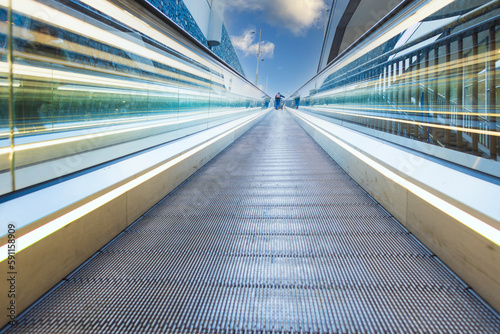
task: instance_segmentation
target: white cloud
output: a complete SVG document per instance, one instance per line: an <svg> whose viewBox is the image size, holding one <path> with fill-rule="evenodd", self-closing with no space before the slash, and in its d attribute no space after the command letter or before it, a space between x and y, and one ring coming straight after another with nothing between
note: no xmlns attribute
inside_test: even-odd
<svg viewBox="0 0 500 334"><path fill-rule="evenodd" d="M226 0L226 6L236 8L243 10L247 9L258 10L262 10L268 2L265 0Z"/></svg>
<svg viewBox="0 0 500 334"><path fill-rule="evenodd" d="M226 8L229 10L244 11L248 10L260 12L265 17L269 24L286 28L296 35L304 34L307 29L314 25L322 22L324 11L326 7L325 0L226 0Z"/></svg>
<svg viewBox="0 0 500 334"><path fill-rule="evenodd" d="M242 51L245 56L252 55L257 55L258 49L258 41L256 37L257 34L253 33L251 29L248 29L239 36L231 36L231 40L234 47L238 50ZM271 58L274 56L274 52L275 44L271 42L267 41L261 41L260 48L261 54L261 58Z"/></svg>

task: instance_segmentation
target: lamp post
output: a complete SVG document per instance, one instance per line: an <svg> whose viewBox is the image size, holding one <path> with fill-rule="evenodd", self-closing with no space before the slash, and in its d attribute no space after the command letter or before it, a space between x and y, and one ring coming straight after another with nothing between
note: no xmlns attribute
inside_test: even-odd
<svg viewBox="0 0 500 334"><path fill-rule="evenodd" d="M325 40L326 35L327 25L328 19L328 15L329 9L325 9L325 13L324 26L324 33L323 37Z"/></svg>
<svg viewBox="0 0 500 334"><path fill-rule="evenodd" d="M258 72L260 59L261 50L260 52L261 36L261 28L259 31L259 39L257 55L257 65L255 81L255 86L257 86L258 74Z"/></svg>
<svg viewBox="0 0 500 334"><path fill-rule="evenodd" d="M262 89L265 93L267 93L268 81L268 76L266 76L266 80L262 79L264 78L261 79ZM261 59L261 61L264 61L264 59Z"/></svg>
<svg viewBox="0 0 500 334"><path fill-rule="evenodd" d="M262 89L264 89L264 83L262 83ZM261 59L260 61L263 62L265 59ZM256 79L257 80L257 78ZM258 65L258 64L257 65ZM257 66L258 67L258 66ZM263 68L262 68L263 69Z"/></svg>

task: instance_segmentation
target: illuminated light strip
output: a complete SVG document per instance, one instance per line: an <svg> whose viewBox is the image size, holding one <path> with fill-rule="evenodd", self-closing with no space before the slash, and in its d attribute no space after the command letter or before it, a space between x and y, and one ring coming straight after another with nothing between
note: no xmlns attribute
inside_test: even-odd
<svg viewBox="0 0 500 334"><path fill-rule="evenodd" d="M131 81L104 77L96 75L86 74L82 74L69 71L25 65L17 64L13 64L13 73L18 76L25 75L23 76L51 79L49 80L57 79L63 81L70 81L69 85L74 82L90 84L94 86L101 85L105 87L113 86L117 87L135 89L133 90L142 89L148 91L162 92L160 93L168 92L177 94L182 93L191 96L198 96L202 95L209 96L209 93L201 91L184 88L180 88L177 86L164 85L148 83L136 82ZM5 74L8 69L8 64L4 62L0 62L0 74L2 69ZM68 87L63 87L57 87L61 90L72 90ZM130 94L131 92L126 93Z"/></svg>
<svg viewBox="0 0 500 334"><path fill-rule="evenodd" d="M55 145L68 143L100 137L136 131L155 128L175 124L180 124L203 119L207 119L215 117L221 113L215 113L204 116L192 118L186 120L178 121L174 121L163 123L143 126L139 127L116 130L88 135L82 135L68 138L58 139L27 144L18 145L14 146L14 152L22 151ZM6 154L12 152L12 149L9 147L0 149L0 154ZM225 115L229 114L233 114L240 113L241 110L228 113L224 112ZM191 113L195 115L200 113ZM174 117L177 118L178 116Z"/></svg>
<svg viewBox="0 0 500 334"><path fill-rule="evenodd" d="M150 90L154 91L163 92L168 91L177 93L178 89L171 86L145 83L109 78L87 74L81 74L69 71L65 71L18 64L13 64L13 73L18 76L22 75L32 77L37 77L51 79L51 80L56 79L64 82L65 81L85 83L89 84L120 87L126 88Z"/></svg>
<svg viewBox="0 0 500 334"><path fill-rule="evenodd" d="M153 38L160 42L184 55L185 55L210 68L212 64L191 50L187 48L173 39L169 38L166 38L166 35L153 28L149 25L132 14L119 7L118 7L107 1L97 0L80 0L80 1L121 22L148 36Z"/></svg>
<svg viewBox="0 0 500 334"><path fill-rule="evenodd" d="M107 132L88 135L82 135L68 138L58 139L52 140L21 145L17 145L14 147L14 151L21 151L38 148L51 146L54 145L74 142L82 140L105 136L113 135L135 131L143 130L148 129L170 125L179 123L177 121L169 122L140 127L109 131ZM0 150L0 154L5 154L11 151L10 148L4 148Z"/></svg>
<svg viewBox="0 0 500 334"><path fill-rule="evenodd" d="M138 92L130 90L123 90L108 88L109 89L104 88L100 89L97 87L91 88L93 87L74 87L62 86L57 88L57 90L66 91L72 91L79 92L77 91L86 92L96 93L113 94L129 95L138 96L145 96L166 97L170 97L174 96L177 97L177 92L174 92L170 87L166 87L165 94L160 94L156 93L154 94L150 94L144 91L142 92Z"/></svg>
<svg viewBox="0 0 500 334"><path fill-rule="evenodd" d="M150 121L163 119L167 119L178 118L177 114L173 114L169 117L157 116L147 116L137 117L133 119L121 120L123 121L113 119L113 120L102 121L90 124L86 124L78 125L55 127L58 132L61 130L68 130L86 128L94 128L104 126L122 125L130 123L134 123L142 120ZM29 134L31 133L36 134L40 134L53 133L54 128L50 128L45 131L36 130L19 132L21 131L14 131L14 135L25 134ZM11 132L4 132L0 134L0 136L4 136L9 134ZM60 124L65 122L60 122ZM57 121L55 124L58 124Z"/></svg>
<svg viewBox="0 0 500 334"><path fill-rule="evenodd" d="M461 132L465 132L482 134L487 135L500 137L500 132L493 131L481 130L469 128L464 128L453 126L446 126L438 125L434 123L424 123L420 122L403 120L395 118L382 117L376 116L370 116L353 113L349 113L337 111L320 110L323 112L338 114L342 115L359 117L364 118L391 121L413 125L419 125L428 127L435 128L454 130ZM306 107L304 108L310 109L310 107Z"/></svg>
<svg viewBox="0 0 500 334"><path fill-rule="evenodd" d="M136 117L132 119L125 119L121 120L113 119L94 121L90 124L89 123L78 125L56 127L57 130L63 130L84 128L105 126L120 125L130 123L134 123L143 120L150 121L163 119L178 118L178 114L171 114L166 116L164 115L158 115L152 116L152 115ZM24 132L15 131L14 134L27 134L31 133L44 134L44 131L38 131L35 130L31 131L22 131ZM9 134L9 132L0 133L0 136ZM132 113L142 113L147 111L138 111ZM53 132L53 128L47 130L51 133ZM55 124L61 124L66 122L58 123L56 119ZM65 116L57 116L62 118Z"/></svg>
<svg viewBox="0 0 500 334"><path fill-rule="evenodd" d="M455 1L456 0L432 0L419 9L412 13L409 17L398 23L380 36L376 37L374 41L363 47L352 55L336 64L331 68L340 68L346 65L346 62L350 63L374 49L400 33L408 29L414 24L423 20L432 14Z"/></svg>
<svg viewBox="0 0 500 334"><path fill-rule="evenodd" d="M0 83L0 87L10 87L9 83L1 82ZM14 83L13 82L12 87L19 87L20 85L20 83Z"/></svg>
<svg viewBox="0 0 500 334"><path fill-rule="evenodd" d="M57 130L66 130L84 128L93 128L103 126L121 125L130 123L134 123L139 121L143 119L150 121L165 119L170 119L174 118L176 119L180 116L176 114L171 114L166 116L164 115L152 115L137 117L133 119L121 120L112 120L102 121L90 124L77 125L56 127ZM248 111L246 108L241 108L236 110L216 111L210 111L211 115L204 117L206 118L213 117L217 117L221 115L230 114L235 114ZM15 131L14 133L15 135L32 133L43 134L46 132L42 131L22 131L24 132ZM199 110L198 112L183 112L181 117L200 114ZM0 136L8 136L11 132L2 132ZM188 122L194 119L186 120L178 122L180 123ZM136 113L147 112L145 111L132 112ZM48 131L52 134L52 128ZM0 155L2 152L0 149Z"/></svg>
<svg viewBox="0 0 500 334"><path fill-rule="evenodd" d="M406 79L411 80L413 76L422 77L425 75L434 74L437 70L442 71L447 70L452 71L457 69L466 68L478 64L483 64L483 57L494 57L493 62L500 58L494 51L489 52L484 52L475 56L469 56L459 60L454 60L445 64L433 65L409 72L406 68L405 73L388 75L386 79L382 79L382 85L386 85L384 91L394 89L393 86L397 87L406 86L406 84L394 83L396 77L400 80ZM363 81L348 85L329 91L319 93L310 97L314 99L321 97L331 97L335 94L345 94L349 91L356 90L372 89L381 83L379 83L380 78L375 78L368 81ZM499 117L499 115L497 114L465 113L469 115L488 116ZM437 79L433 78L428 81L442 81L442 79ZM457 77L452 77L452 82L457 81ZM421 81L413 83L415 85L419 85ZM448 112L434 112L441 114L445 114ZM400 63L403 61L391 62L394 63ZM383 67L387 68L390 64ZM453 114L458 114L456 113L450 112Z"/></svg>
<svg viewBox="0 0 500 334"><path fill-rule="evenodd" d="M88 87L82 86L78 87L62 86L57 88L57 90L65 91L88 92L94 93L115 94L127 95L142 96L147 96L150 95L146 92L137 92L129 90L123 90L108 88L103 88L101 89L97 87ZM167 91L165 95L159 94L155 94L154 96L164 97L175 96L177 95L173 92L170 93L173 95L167 95Z"/></svg>
<svg viewBox="0 0 500 334"><path fill-rule="evenodd" d="M470 66L483 63L483 57L491 57L500 58L493 52L484 52L474 57L468 57L469 59L464 58L459 61L458 59L444 64L434 65L410 72L407 70L403 74L399 74L388 76L386 80L382 79L382 82L386 84L386 87L384 91L398 89L398 88L407 86L408 84L397 83L392 83L388 85L386 81L395 76L400 80L405 79L412 80L413 76L422 77L423 75L434 74L439 67L439 71L460 69L461 68L466 68ZM330 98L341 95L342 98L349 92L356 90L360 93L364 93L368 90L372 89L379 84L379 77L373 80L364 81L323 92L310 96L311 99L315 100L319 98ZM434 114L443 114L471 116L477 116L500 117L500 114L496 113L454 112L433 111ZM399 110L402 111L412 113L421 113L424 111L406 110ZM380 108L377 110L396 111L393 109L387 109ZM419 86L422 80L411 84ZM431 79L430 82L435 81L441 81L444 79ZM452 77L452 82L457 81L455 77ZM356 96L356 93L350 94L347 96ZM338 106L339 109L344 107ZM366 109L364 108L356 108L359 109Z"/></svg>
<svg viewBox="0 0 500 334"><path fill-rule="evenodd" d="M13 67L13 71L15 75L21 75L51 79L51 80L56 79L63 81L77 82L91 84L95 86L98 84L107 87L111 86L135 89L133 90L142 89L148 91L152 91L166 93L181 94L193 97L202 96L209 96L210 94L205 92L172 86L135 82L124 80L109 78L87 74L80 74L72 72L24 65L14 64ZM59 90L79 90L78 88L74 89L62 86L64 87L58 87ZM132 91L123 94L131 95L134 92ZM108 88L109 92L113 92L113 90ZM102 90L95 90L95 92L99 92Z"/></svg>
<svg viewBox="0 0 500 334"><path fill-rule="evenodd" d="M76 52L92 57L96 57L106 61L108 60L110 56L113 57L114 62L116 62L132 68L137 68L137 63L128 58L124 58L104 51L98 50L66 40L64 40L63 46L65 46L64 50ZM202 85L207 83L193 78L192 78L182 74L178 74L167 70L141 63L141 69L146 69L153 73L159 73L166 76L174 76L186 81ZM13 33L15 37L23 39L27 35L31 34L36 37L42 34L35 32L23 27L16 27ZM210 81L224 85L224 79L218 76L211 76ZM69 61L51 59L51 63L55 61L62 64L69 64L75 68L75 63L67 62ZM0 31L3 29L7 29L7 24L4 22L0 22ZM13 52L23 58L24 53L18 51ZM100 72L106 72L113 73L110 71L99 69ZM40 61L47 61L44 59L40 59ZM81 67L81 68L85 69L87 68Z"/></svg>
<svg viewBox="0 0 500 334"><path fill-rule="evenodd" d="M83 35L93 40L97 40L105 44L113 46L141 56L147 59L153 59L159 62L206 79L211 79L211 75L197 69L188 66L174 59L165 56L159 53L114 34L74 17L32 0L17 0L12 3L12 9L29 17L47 22L47 24L59 26L67 30L83 36ZM45 19L33 16L33 13L43 13L49 18ZM78 26L78 32L73 28Z"/></svg>
<svg viewBox="0 0 500 334"><path fill-rule="evenodd" d="M382 78L382 82L386 81L386 89L388 88L387 83L393 77L398 77L398 79L409 79L413 76L421 77L425 75L433 74L436 72L440 72L448 70L453 71L458 69L470 67L474 65L484 63L483 58L495 57L494 61L500 57L493 52L483 52L475 56L466 56L460 60L458 59L448 62L442 64L425 66L418 70L414 69L410 71L408 70L411 66L405 68L403 74L387 75L385 80ZM382 67L386 69L392 64L403 62L402 59L398 61L389 61L392 63ZM436 81L443 81L443 79L430 78L427 80L431 82ZM377 76L376 80L371 80L368 82L378 84L379 79ZM456 79L456 77L452 77L451 80Z"/></svg>
<svg viewBox="0 0 500 334"><path fill-rule="evenodd" d="M129 58L124 58L120 56L79 44L64 39L64 48L61 49L79 53L88 56L98 58L104 61L108 61L112 56L113 62L141 70L146 70L152 73L158 73L168 77L173 77L181 79L184 81L195 83L199 85L206 85L207 83L200 80L170 71L149 65L144 63L140 63L140 67L137 66L137 63ZM16 50L13 54L18 56L37 60L42 62L46 62L48 58L52 62L87 70L89 69L73 62L46 57L38 56L31 54L24 53ZM27 34L31 34L38 37L41 34L22 27L17 27L14 31L14 36L18 38L24 39ZM100 68L93 68L92 70L97 72L113 74L114 72L109 70L105 70ZM219 77L212 77L210 80L223 84L223 79ZM8 27L6 23L0 21L0 31ZM143 79L145 78L127 73L128 77Z"/></svg>
<svg viewBox="0 0 500 334"><path fill-rule="evenodd" d="M455 112L433 111L425 110L421 111L409 109L391 109L371 107L365 107L355 106L355 110L378 111L382 111L395 113L402 112L408 113L423 114L427 115L432 114L436 114L466 116L475 116L496 117L500 117L500 114L496 113L485 113L463 112ZM330 109L327 107L323 107L319 105L312 107L305 107L308 108L312 108L320 110L328 111ZM335 107L336 109L353 110L347 106L336 105Z"/></svg>
<svg viewBox="0 0 500 334"><path fill-rule="evenodd" d="M62 86L57 88L58 90L69 91L77 91L99 93L107 93L129 95L139 96L162 97L171 97L173 96L177 98L178 95L183 96L187 95L190 96L190 99L201 99L206 97L210 97L210 94L205 92L195 90L191 90L183 88L169 87L165 87L165 94L154 93L154 94L146 92L145 91L141 92L122 90L122 91L109 88L102 88L102 89L90 87L80 87ZM162 92L164 91L158 88L157 92ZM173 94L175 95L167 95L167 93Z"/></svg>
<svg viewBox="0 0 500 334"><path fill-rule="evenodd" d="M358 158L383 175L401 186L431 205L469 228L495 244L500 246L500 230L497 229L477 218L416 185L398 175L344 142L300 115L296 111L291 112L328 138Z"/></svg>
<svg viewBox="0 0 500 334"><path fill-rule="evenodd" d="M16 251L19 252L53 233L80 218L118 197L124 194L130 190L154 177L180 162L239 129L266 113L266 110L258 115L234 128L225 132L214 138L188 151L160 166L146 173L103 195L33 230L23 235L16 239L17 246ZM0 262L4 261L8 256L7 244L0 247Z"/></svg>

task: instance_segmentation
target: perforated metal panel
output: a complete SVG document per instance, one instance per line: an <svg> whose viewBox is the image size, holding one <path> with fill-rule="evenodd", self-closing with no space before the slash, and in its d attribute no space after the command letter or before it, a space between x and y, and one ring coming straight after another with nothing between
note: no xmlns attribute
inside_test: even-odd
<svg viewBox="0 0 500 334"><path fill-rule="evenodd" d="M319 146L283 111L275 111L167 197L21 317L18 328L8 328L7 333L231 333L240 332L313 333L500 333L500 319L426 249L343 172Z"/></svg>

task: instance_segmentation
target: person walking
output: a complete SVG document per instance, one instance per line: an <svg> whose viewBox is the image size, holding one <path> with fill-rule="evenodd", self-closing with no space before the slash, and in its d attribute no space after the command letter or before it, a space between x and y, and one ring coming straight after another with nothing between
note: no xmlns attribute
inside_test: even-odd
<svg viewBox="0 0 500 334"><path fill-rule="evenodd" d="M295 109L298 109L298 107L300 104L300 97L296 97L294 100L295 104Z"/></svg>
<svg viewBox="0 0 500 334"><path fill-rule="evenodd" d="M275 97L275 108L277 111L280 107L281 103L281 99L286 97L282 95L278 92Z"/></svg>

